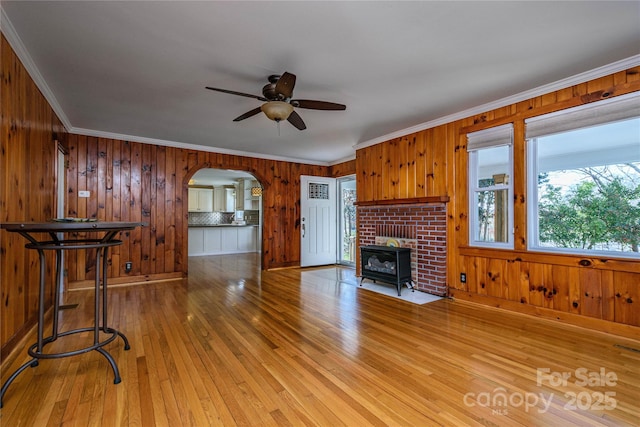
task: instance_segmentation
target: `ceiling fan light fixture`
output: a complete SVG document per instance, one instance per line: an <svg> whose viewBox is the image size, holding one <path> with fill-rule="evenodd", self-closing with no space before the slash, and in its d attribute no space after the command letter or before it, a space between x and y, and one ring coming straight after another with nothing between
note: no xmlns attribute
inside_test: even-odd
<svg viewBox="0 0 640 427"><path fill-rule="evenodd" d="M293 111L293 106L287 102L279 101L272 101L265 103L260 107L263 113L271 120L278 122L288 119L288 118Z"/></svg>

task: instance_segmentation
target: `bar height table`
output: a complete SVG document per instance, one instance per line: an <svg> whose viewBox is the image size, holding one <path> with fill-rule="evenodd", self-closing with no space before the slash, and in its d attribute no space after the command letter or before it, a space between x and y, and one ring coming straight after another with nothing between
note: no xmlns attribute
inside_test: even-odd
<svg viewBox="0 0 640 427"><path fill-rule="evenodd" d="M30 242L24 247L38 251L40 261L37 341L27 349L32 359L20 366L4 383L0 392L0 409L7 388L25 368L37 366L39 359L52 359L72 356L95 350L104 356L110 364L114 373L114 385L122 382L115 359L102 347L114 341L118 336L123 339L125 351L131 348L126 337L122 332L107 326L107 276L108 248L122 244L122 240L116 239L120 232L134 229L148 224L140 222L66 221L54 221L47 222L11 222L0 224L0 228L18 233ZM60 286L62 282L62 254L64 250L96 249L95 270L94 325L62 332L59 332L58 315L60 308ZM55 251L56 271L54 290L53 324L51 336L44 337L44 313L46 268L45 253L48 249ZM64 336L93 331L93 345L71 351L54 353L44 353L45 346ZM102 237L80 238L73 236L66 238L66 233L87 233L104 233ZM108 336L101 341L99 336L101 331ZM38 240L43 234L48 237ZM65 238L58 238L60 232ZM102 282L102 292L99 291Z"/></svg>

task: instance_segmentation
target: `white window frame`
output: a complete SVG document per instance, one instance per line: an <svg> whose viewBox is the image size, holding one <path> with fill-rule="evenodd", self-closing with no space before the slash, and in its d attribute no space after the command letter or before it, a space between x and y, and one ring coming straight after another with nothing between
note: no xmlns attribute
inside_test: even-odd
<svg viewBox="0 0 640 427"><path fill-rule="evenodd" d="M467 134L468 168L468 190L469 230L469 246L505 249L514 249L514 218L513 187L513 123L507 124ZM477 192L494 191L507 190L508 206L507 242L492 242L477 240L476 236L479 225L477 199ZM508 146L509 154L508 177L507 184L499 184L486 187L478 187L478 151L484 149Z"/></svg>
<svg viewBox="0 0 640 427"><path fill-rule="evenodd" d="M572 248L558 248L541 246L539 238L538 177L539 172L538 159L538 144L537 137L548 136L558 133L611 123L629 118L640 116L640 91L629 94L544 115L530 118L525 120L525 138L527 146L527 190L528 196L527 213L528 217L527 226L527 249L533 251L605 257L609 258L616 257L637 259L637 254L633 253Z"/></svg>

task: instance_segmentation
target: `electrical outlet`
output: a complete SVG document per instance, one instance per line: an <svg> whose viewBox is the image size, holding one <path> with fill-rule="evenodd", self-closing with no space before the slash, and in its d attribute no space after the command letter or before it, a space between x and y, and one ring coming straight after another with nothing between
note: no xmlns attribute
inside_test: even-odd
<svg viewBox="0 0 640 427"><path fill-rule="evenodd" d="M467 279L466 273L460 273L460 282L462 283L466 283L466 279Z"/></svg>
<svg viewBox="0 0 640 427"><path fill-rule="evenodd" d="M132 262L126 262L125 265L125 272L127 273L131 272L132 268Z"/></svg>

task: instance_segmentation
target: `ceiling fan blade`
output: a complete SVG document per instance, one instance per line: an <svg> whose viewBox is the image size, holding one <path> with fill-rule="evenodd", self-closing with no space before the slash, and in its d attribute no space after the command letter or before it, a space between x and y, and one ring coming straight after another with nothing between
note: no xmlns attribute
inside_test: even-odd
<svg viewBox="0 0 640 427"><path fill-rule="evenodd" d="M296 75L286 72L284 72L280 77L277 82L275 88L275 93L283 96L283 99L291 98L295 85L296 79Z"/></svg>
<svg viewBox="0 0 640 427"><path fill-rule="evenodd" d="M243 120L253 116L261 112L261 108L259 107L256 108L245 113L238 117L233 120L235 122Z"/></svg>
<svg viewBox="0 0 640 427"><path fill-rule="evenodd" d="M251 98L260 100L261 101L268 101L267 99L261 96L254 95L223 89L211 87L206 87L206 89L225 93L235 95Z"/></svg>
<svg viewBox="0 0 640 427"><path fill-rule="evenodd" d="M300 116L294 111L289 115L287 119L290 123L298 129L301 130L305 130L306 126L304 122Z"/></svg>
<svg viewBox="0 0 640 427"><path fill-rule="evenodd" d="M342 104L333 103L329 102L313 100L301 100L292 100L291 103L293 105L300 108L320 110L345 110L346 106Z"/></svg>

